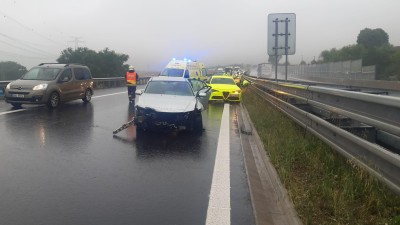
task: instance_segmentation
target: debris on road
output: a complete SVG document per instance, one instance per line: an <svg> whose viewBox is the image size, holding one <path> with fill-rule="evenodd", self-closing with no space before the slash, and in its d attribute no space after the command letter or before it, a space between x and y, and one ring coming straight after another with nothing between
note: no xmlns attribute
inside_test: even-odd
<svg viewBox="0 0 400 225"><path fill-rule="evenodd" d="M124 124L120 127L117 129L113 131L113 135L114 135L125 129L126 129L130 126L134 124L134 119L131 120Z"/></svg>

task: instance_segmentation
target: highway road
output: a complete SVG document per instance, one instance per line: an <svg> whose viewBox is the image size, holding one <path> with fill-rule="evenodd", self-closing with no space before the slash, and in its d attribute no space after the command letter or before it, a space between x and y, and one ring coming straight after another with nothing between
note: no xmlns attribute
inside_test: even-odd
<svg viewBox="0 0 400 225"><path fill-rule="evenodd" d="M203 114L204 132L199 136L189 132L171 133L146 133L142 136L137 137L134 125L115 136L111 132L133 117L133 108L129 107L126 88L96 90L91 102L85 105L80 99L67 103L52 111L45 106L23 105L23 109L14 109L3 101L0 102L0 224L15 225L29 224L56 225L147 224L183 224L212 224L210 210L220 207L217 203L226 202L230 207L219 209L229 213L224 224L250 225L255 223L253 214L235 111L236 105L212 104ZM213 182L217 169L225 164L228 169L223 174L229 176L228 183L222 191L227 199L218 199L213 204L210 195L212 187L219 187ZM217 151L224 151L224 147L219 147L220 135L225 135L229 146L227 155L229 159L218 160ZM224 117L227 124L221 123Z"/></svg>

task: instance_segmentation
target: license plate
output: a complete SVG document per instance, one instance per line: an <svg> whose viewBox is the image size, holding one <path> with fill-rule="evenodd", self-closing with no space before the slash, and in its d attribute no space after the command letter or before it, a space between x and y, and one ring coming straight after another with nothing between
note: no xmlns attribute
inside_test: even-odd
<svg viewBox="0 0 400 225"><path fill-rule="evenodd" d="M11 94L12 97L23 98L24 98L24 94Z"/></svg>

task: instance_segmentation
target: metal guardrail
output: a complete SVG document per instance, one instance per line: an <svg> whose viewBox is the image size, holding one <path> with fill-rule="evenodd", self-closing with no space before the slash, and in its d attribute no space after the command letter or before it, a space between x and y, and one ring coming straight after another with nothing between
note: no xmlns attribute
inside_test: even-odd
<svg viewBox="0 0 400 225"><path fill-rule="evenodd" d="M96 89L109 88L126 86L126 81L124 77L111 77L109 78L93 78L94 84L94 88ZM138 83L138 85L142 85L147 83L149 81L150 77L140 77Z"/></svg>
<svg viewBox="0 0 400 225"><path fill-rule="evenodd" d="M352 161L363 167L386 184L398 194L400 194L400 156L375 143L371 142L333 124L311 113L301 109L300 104L298 107L287 102L299 102L319 108L328 111L334 116L340 115L343 117L348 117L374 127L379 131L389 133L396 137L400 137L400 98L396 98L388 96L383 96L339 90L335 89L286 83L279 83L271 81L264 81L256 80L251 89L282 111L299 124L314 134L340 153ZM285 96L287 101L285 101L273 95Z"/></svg>

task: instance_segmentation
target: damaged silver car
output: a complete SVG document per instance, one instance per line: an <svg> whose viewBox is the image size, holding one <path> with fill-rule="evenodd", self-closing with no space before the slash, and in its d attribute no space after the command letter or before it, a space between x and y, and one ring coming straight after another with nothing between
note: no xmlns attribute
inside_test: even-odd
<svg viewBox="0 0 400 225"><path fill-rule="evenodd" d="M135 120L136 128L138 132L146 130L159 129L176 130L190 130L200 134L203 129L202 117L201 113L204 109L201 98L207 98L207 93L211 89L204 82L197 80L190 80L179 77L160 77L152 77L147 84L144 90L137 90L136 94L138 98L135 108ZM204 87L198 88L199 85Z"/></svg>

